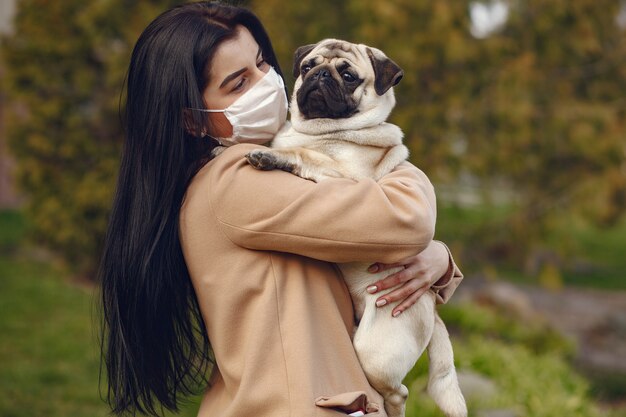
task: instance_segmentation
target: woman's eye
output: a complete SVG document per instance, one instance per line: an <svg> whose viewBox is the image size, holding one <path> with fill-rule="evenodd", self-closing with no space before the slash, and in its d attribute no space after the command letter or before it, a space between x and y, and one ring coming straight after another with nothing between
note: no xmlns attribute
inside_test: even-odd
<svg viewBox="0 0 626 417"><path fill-rule="evenodd" d="M309 65L304 65L301 70L302 75L304 75L310 71L311 70L311 66Z"/></svg>
<svg viewBox="0 0 626 417"><path fill-rule="evenodd" d="M264 68L269 65L265 59L263 59L258 62L257 63L257 68L261 69Z"/></svg>
<svg viewBox="0 0 626 417"><path fill-rule="evenodd" d="M342 75L343 79L347 82L351 82L355 81L356 78L351 74L348 72L344 72Z"/></svg>
<svg viewBox="0 0 626 417"><path fill-rule="evenodd" d="M245 83L245 79L243 78L241 78L234 87L232 91L235 92L240 91L243 87Z"/></svg>

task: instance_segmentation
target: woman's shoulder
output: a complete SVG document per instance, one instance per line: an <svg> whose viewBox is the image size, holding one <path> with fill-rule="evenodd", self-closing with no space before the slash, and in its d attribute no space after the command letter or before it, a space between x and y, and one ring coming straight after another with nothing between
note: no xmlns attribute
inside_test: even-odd
<svg viewBox="0 0 626 417"><path fill-rule="evenodd" d="M205 182L210 181L210 177L218 172L222 172L234 168L240 164L248 164L244 156L251 151L260 147L260 145L246 144L238 144L226 148L206 163L196 174L192 179L192 183L199 182Z"/></svg>
<svg viewBox="0 0 626 417"><path fill-rule="evenodd" d="M265 148L264 146L256 144L244 143L241 143L222 148L223 150L216 155L209 163L218 164L229 163L229 161L238 160L244 157L248 153L254 149Z"/></svg>
<svg viewBox="0 0 626 417"><path fill-rule="evenodd" d="M251 151L260 147L259 145L247 144L238 144L226 148L220 153L207 162L194 176L187 187L186 194L186 200L193 198L199 195L206 195L208 190L212 187L212 183L217 179L221 182L234 175L240 174L247 163L245 155Z"/></svg>

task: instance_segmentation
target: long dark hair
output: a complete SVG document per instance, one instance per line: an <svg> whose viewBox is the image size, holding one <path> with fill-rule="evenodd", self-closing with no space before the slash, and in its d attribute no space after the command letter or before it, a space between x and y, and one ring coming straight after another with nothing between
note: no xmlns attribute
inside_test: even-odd
<svg viewBox="0 0 626 417"><path fill-rule="evenodd" d="M236 35L236 25L242 25L249 30L263 51L265 60L282 74L266 32L256 16L246 9L212 2L201 2L178 6L157 17L141 34L133 51L127 78L125 117L126 137L117 186L99 273L102 295L103 322L101 339L102 363L108 374L106 398L114 414L138 412L157 416L164 409L177 410L182 397L206 387L212 368L211 349L181 249L178 221L180 209L186 188L193 176L208 159L217 142L201 136L200 131L208 122L201 114L192 115L196 133L185 128L184 108L205 108L201 93L207 85L211 61L218 45Z"/></svg>

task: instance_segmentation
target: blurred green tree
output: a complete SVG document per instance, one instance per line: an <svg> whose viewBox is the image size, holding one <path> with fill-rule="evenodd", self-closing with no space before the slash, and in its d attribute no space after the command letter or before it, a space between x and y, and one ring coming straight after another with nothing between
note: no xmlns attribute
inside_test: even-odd
<svg viewBox="0 0 626 417"><path fill-rule="evenodd" d="M533 0L465 1L443 0L364 0L297 2L249 0L237 2L251 7L266 25L291 86L292 53L298 46L332 36L379 47L404 68L405 78L396 90L398 104L391 118L404 129L413 162L424 169L443 190L446 184L478 184L481 191L469 193L488 204L504 196L508 206L507 216L497 216L464 236L465 254L477 259L487 256L507 258L521 263L556 223L578 212L600 224L611 225L623 214L626 204L626 100L626 29L617 19L620 3L613 0ZM165 0L115 0L50 2L43 0L21 0L14 35L3 40L3 57L8 71L3 81L12 104L9 120L10 147L18 161L18 179L29 200L27 209L36 239L62 255L77 273L89 275L93 272L105 228L122 139L118 113L120 93L132 46L142 28L157 14L179 1ZM478 4L492 5L496 3L506 4L507 19L498 30L479 36L472 29L471 8ZM454 235L442 237L454 242Z"/></svg>
<svg viewBox="0 0 626 417"><path fill-rule="evenodd" d="M506 202L509 214L491 219L464 242L468 255L475 259L488 256L522 263L558 222L581 213L597 224L613 225L626 210L626 64L626 27L618 22L620 3L612 0L533 0L467 1L445 0L350 0L339 3L325 1L308 4L275 0L252 0L252 4L267 26L284 65L291 66L291 53L300 44L313 43L325 37L339 37L380 48L403 67L406 76L395 90L398 103L391 120L403 127L413 162L422 168L440 185L460 183L479 187L475 194L487 205ZM491 32L477 33L469 12L477 5L491 7L498 3L506 9L505 21ZM465 189L456 187L454 191L466 194Z"/></svg>
<svg viewBox="0 0 626 417"><path fill-rule="evenodd" d="M623 92L626 87L626 47L626 28L616 23L620 3L607 0L579 0L575 2L535 0L524 2L509 2L510 14L507 24L500 33L481 41L481 52L486 64L480 71L481 79L475 86L476 93L467 107L462 124L467 132L468 151L464 161L471 171L482 178L503 181L517 199L517 209L507 222L507 228L501 228L494 234L501 239L511 235L524 248L544 237L554 224L571 220L570 213L582 214L597 224L609 226L617 222L626 208L626 103ZM510 243L508 253L514 253L518 248Z"/></svg>
<svg viewBox="0 0 626 417"><path fill-rule="evenodd" d="M89 277L93 276L105 230L123 136L118 111L123 82L132 47L139 33L153 17L175 2L163 0L106 0L87 2L80 0L51 1L43 0L21 0L18 5L14 34L3 40L3 57L6 67L4 86L10 102L8 124L9 145L18 162L17 173L18 182L28 199L26 210L33 226L32 235L35 240L61 256L74 273Z"/></svg>

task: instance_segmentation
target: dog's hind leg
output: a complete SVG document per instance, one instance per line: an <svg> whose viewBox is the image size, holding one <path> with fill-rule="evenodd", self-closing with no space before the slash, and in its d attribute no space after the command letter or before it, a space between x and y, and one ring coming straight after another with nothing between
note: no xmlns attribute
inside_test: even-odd
<svg viewBox="0 0 626 417"><path fill-rule="evenodd" d="M408 397L408 389L405 385L401 384L398 388L394 390L383 391L380 395L383 395L384 401L385 410L387 413L388 417L405 417L406 401Z"/></svg>
<svg viewBox="0 0 626 417"><path fill-rule="evenodd" d="M432 334L434 325L434 295L427 293L418 299L417 303L401 315L395 318L389 317L389 311L381 310L375 306L375 297L369 297L360 323L354 338L354 347L363 369L372 387L381 394L385 402L385 409L389 417L405 417L405 404L408 394L408 389L401 382L426 348Z"/></svg>
<svg viewBox="0 0 626 417"><path fill-rule="evenodd" d="M405 417L405 407L409 392L407 387L400 382L402 381L395 378L391 378L384 372L365 367L364 370L371 385L384 399L384 407L388 417Z"/></svg>
<svg viewBox="0 0 626 417"><path fill-rule="evenodd" d="M458 384L457 374L454 365L453 352L450 340L449 335L443 322L437 314L435 314L435 323L431 340L428 346L429 362L429 373L428 392L435 402L448 417L467 417L467 409L465 401Z"/></svg>

